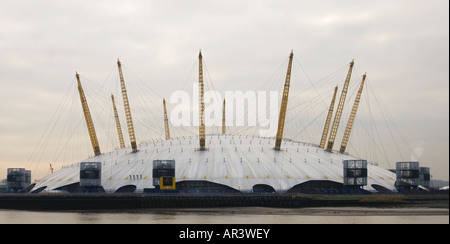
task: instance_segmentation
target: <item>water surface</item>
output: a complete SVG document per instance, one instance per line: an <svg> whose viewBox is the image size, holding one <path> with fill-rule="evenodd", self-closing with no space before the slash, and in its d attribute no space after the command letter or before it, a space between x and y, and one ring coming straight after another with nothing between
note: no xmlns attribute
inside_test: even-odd
<svg viewBox="0 0 450 244"><path fill-rule="evenodd" d="M92 211L36 211L6 210L0 209L0 224L449 224L449 209L419 208L335 208L306 208L296 209L274 208L248 207L246 208L220 208L198 209L155 209Z"/></svg>

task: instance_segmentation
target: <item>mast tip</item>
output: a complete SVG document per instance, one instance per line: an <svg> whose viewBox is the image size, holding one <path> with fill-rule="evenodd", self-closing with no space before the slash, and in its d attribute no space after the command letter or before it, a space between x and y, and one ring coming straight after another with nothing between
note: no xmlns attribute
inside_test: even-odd
<svg viewBox="0 0 450 244"><path fill-rule="evenodd" d="M351 63L350 61L350 66L353 66L354 64L354 59L352 59Z"/></svg>

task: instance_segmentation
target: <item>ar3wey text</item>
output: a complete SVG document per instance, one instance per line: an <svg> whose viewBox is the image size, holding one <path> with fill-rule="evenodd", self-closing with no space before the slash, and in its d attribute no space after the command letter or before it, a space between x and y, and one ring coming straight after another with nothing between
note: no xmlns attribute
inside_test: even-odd
<svg viewBox="0 0 450 244"><path fill-rule="evenodd" d="M191 230L188 229L180 231L179 238L182 239L205 239L209 241L214 237L225 239L267 239L269 236L270 229L226 229L221 233L214 233L214 231L200 230Z"/></svg>

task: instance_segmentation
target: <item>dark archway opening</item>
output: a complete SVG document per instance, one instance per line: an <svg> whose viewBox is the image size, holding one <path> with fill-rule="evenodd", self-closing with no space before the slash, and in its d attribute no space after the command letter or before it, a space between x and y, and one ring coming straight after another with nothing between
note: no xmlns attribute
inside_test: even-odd
<svg viewBox="0 0 450 244"><path fill-rule="evenodd" d="M181 181L176 183L176 189L181 192L190 193L240 193L240 191L228 186L220 184L207 181Z"/></svg>
<svg viewBox="0 0 450 244"><path fill-rule="evenodd" d="M342 192L344 190L344 186L343 183L340 183L332 181L311 180L294 186L286 192L291 193L296 193L317 194L334 194Z"/></svg>
<svg viewBox="0 0 450 244"><path fill-rule="evenodd" d="M137 187L134 185L127 185L123 186L119 188L114 192L116 193L134 193L134 191L135 191Z"/></svg>
<svg viewBox="0 0 450 244"><path fill-rule="evenodd" d="M275 193L276 191L272 186L264 184L256 184L258 185L254 185L253 188L252 187L254 193Z"/></svg>

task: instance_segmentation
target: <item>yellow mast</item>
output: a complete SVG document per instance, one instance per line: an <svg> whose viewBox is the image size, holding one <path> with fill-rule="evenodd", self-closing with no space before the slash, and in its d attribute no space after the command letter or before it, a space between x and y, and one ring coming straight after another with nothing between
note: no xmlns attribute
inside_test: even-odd
<svg viewBox="0 0 450 244"><path fill-rule="evenodd" d="M199 137L200 149L201 151L206 150L205 145L205 132L204 113L205 109L204 98L204 90L203 75L202 60L202 56L201 51L200 49L199 56L199 87L200 85L199 94Z"/></svg>
<svg viewBox="0 0 450 244"><path fill-rule="evenodd" d="M225 115L226 117L225 109L226 107L225 100L224 98L223 105L223 109L222 124L222 134L226 134L226 119Z"/></svg>
<svg viewBox="0 0 450 244"><path fill-rule="evenodd" d="M275 146L274 150L280 150L282 139L284 128L285 119L287 107L290 82L292 64L293 54L293 49L289 57L289 62L286 76L283 94L282 100L279 117L278 124L278 128L276 138Z"/></svg>
<svg viewBox="0 0 450 244"><path fill-rule="evenodd" d="M167 112L166 107L166 103L164 97L163 99L164 116L165 133L165 138L166 140L170 139L170 134L168 120Z"/></svg>
<svg viewBox="0 0 450 244"><path fill-rule="evenodd" d="M349 84L353 67L354 63L353 59L350 64L350 65L343 89L341 93L340 99L334 119L326 150L330 152L332 150L337 132L337 130L339 126L340 120L342 113L345 100L348 89Z"/></svg>
<svg viewBox="0 0 450 244"><path fill-rule="evenodd" d="M344 153L347 146L352 128L357 111L359 104L364 84L366 78L366 74L364 74L356 97L346 128L343 139L341 145L340 149L340 153Z"/></svg>
<svg viewBox="0 0 450 244"><path fill-rule="evenodd" d="M128 130L132 149L133 152L137 152L137 145L136 140L133 123L130 108L126 89L120 60L118 59L117 63L118 65L120 79L121 85L121 89L124 102L125 113L126 117Z"/></svg>
<svg viewBox="0 0 450 244"><path fill-rule="evenodd" d="M115 103L114 96L115 95L111 94L112 104L113 104L113 108L116 124L119 140L120 144L120 148L125 148L124 140L123 135L120 124L120 122L118 114Z"/></svg>
<svg viewBox="0 0 450 244"><path fill-rule="evenodd" d="M91 142L95 156L100 155L101 153L95 129L90 112L84 92L84 91L81 84L79 75L80 74L76 73L76 76L78 84L78 88L81 102L89 134Z"/></svg>
<svg viewBox="0 0 450 244"><path fill-rule="evenodd" d="M335 102L338 86L336 86L335 89L334 93L330 106L326 121L323 132L320 144L320 148L324 149L325 148L326 140L329 130L331 120Z"/></svg>

